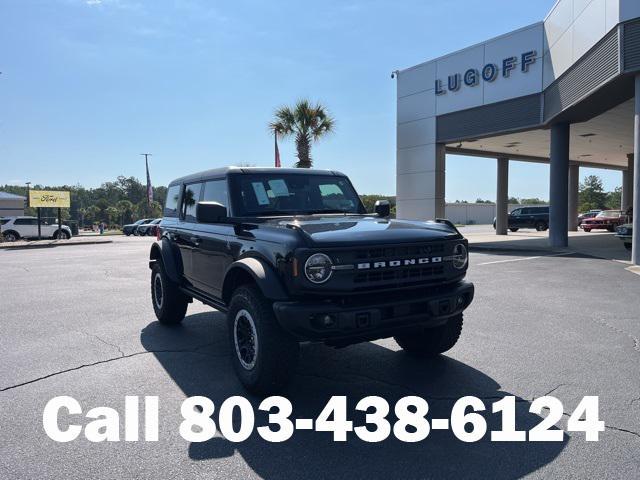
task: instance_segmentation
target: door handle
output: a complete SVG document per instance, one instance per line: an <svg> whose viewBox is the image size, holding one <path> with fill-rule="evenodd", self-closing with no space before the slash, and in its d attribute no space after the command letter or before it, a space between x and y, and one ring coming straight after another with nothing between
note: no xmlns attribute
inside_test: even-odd
<svg viewBox="0 0 640 480"><path fill-rule="evenodd" d="M195 246L199 246L201 242L201 238L199 237L192 236L190 238L191 244L192 242Z"/></svg>

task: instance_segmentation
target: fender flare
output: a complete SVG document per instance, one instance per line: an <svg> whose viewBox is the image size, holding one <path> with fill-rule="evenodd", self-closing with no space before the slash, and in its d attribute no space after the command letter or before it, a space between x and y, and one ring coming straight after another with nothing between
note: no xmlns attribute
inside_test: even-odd
<svg viewBox="0 0 640 480"><path fill-rule="evenodd" d="M170 280L178 284L182 283L181 281L183 270L182 262L178 252L174 252L174 248L168 239L164 238L160 241L154 242L151 248L149 262L149 268L153 268L153 265L156 261L161 260L163 264L166 273Z"/></svg>
<svg viewBox="0 0 640 480"><path fill-rule="evenodd" d="M254 257L248 257L233 262L227 269L225 273L222 292L223 298L226 302L230 297L232 293L234 278L240 271L248 274L254 281L265 297L271 300L287 300L288 296L284 287L276 272L266 263Z"/></svg>

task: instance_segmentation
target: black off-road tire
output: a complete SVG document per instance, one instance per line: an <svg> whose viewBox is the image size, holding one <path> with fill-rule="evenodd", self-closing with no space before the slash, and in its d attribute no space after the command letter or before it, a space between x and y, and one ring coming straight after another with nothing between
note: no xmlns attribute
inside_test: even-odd
<svg viewBox="0 0 640 480"><path fill-rule="evenodd" d="M56 231L54 235L54 239L62 239L67 240L71 237L70 236L67 231Z"/></svg>
<svg viewBox="0 0 640 480"><path fill-rule="evenodd" d="M546 222L542 221L538 221L537 223L536 221L535 227L536 231L546 231L548 228L548 226Z"/></svg>
<svg viewBox="0 0 640 480"><path fill-rule="evenodd" d="M152 268L151 275L151 291L152 303L156 317L161 324L168 325L175 325L180 323L184 319L190 298L181 292L176 283L172 282L166 274L161 261L156 261Z"/></svg>
<svg viewBox="0 0 640 480"><path fill-rule="evenodd" d="M287 384L294 373L299 359L299 342L280 327L274 314L271 302L265 298L256 286L245 284L234 291L229 307L227 318L232 361L239 380L248 391L258 395L265 396L277 393Z"/></svg>
<svg viewBox="0 0 640 480"><path fill-rule="evenodd" d="M518 228L511 228L509 229L511 232L515 232L514 233L518 231L520 229Z"/></svg>
<svg viewBox="0 0 640 480"><path fill-rule="evenodd" d="M20 236L17 232L9 230L5 232L3 232L4 241L11 242L15 241L20 240Z"/></svg>
<svg viewBox="0 0 640 480"><path fill-rule="evenodd" d="M407 354L417 357L432 357L447 351L455 345L459 338L462 330L463 322L463 315L460 314L449 319L447 323L441 326L433 328L426 328L420 331L413 331L393 336L398 344Z"/></svg>

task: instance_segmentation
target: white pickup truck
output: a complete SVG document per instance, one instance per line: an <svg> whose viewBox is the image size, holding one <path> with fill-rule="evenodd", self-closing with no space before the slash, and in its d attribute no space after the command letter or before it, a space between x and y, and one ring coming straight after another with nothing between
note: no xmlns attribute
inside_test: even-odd
<svg viewBox="0 0 640 480"><path fill-rule="evenodd" d="M0 219L1 231L5 241L15 241L24 238L38 238L38 221L36 217L22 216L6 217ZM42 238L70 239L72 235L71 229L66 225L62 225L60 230L57 224L49 224L45 222L41 222L40 230Z"/></svg>

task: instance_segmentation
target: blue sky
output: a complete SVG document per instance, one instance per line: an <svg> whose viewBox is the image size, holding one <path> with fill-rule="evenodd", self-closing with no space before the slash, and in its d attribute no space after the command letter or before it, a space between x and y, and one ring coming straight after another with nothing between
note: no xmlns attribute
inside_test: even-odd
<svg viewBox="0 0 640 480"><path fill-rule="evenodd" d="M144 178L143 152L152 152L151 173L154 184L166 184L177 176L207 168L240 163L268 166L273 164L273 140L266 128L275 107L306 97L324 103L338 121L335 133L312 148L315 166L347 172L361 193L395 194L395 84L389 73L543 19L554 0L463 0L451 1L395 0L300 2L293 1L121 0L0 0L0 184L30 182L48 184L79 183L93 187L120 174ZM447 156L447 200L495 198L495 161ZM509 195L548 198L548 166L512 162ZM621 183L620 172L581 170L582 175L597 172L610 190ZM281 143L282 161L287 167L295 162L293 143Z"/></svg>

